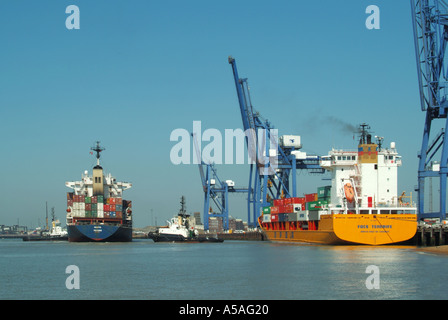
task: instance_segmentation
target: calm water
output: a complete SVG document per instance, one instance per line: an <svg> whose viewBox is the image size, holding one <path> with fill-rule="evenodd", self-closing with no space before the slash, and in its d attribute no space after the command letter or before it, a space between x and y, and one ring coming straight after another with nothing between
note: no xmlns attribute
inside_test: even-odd
<svg viewBox="0 0 448 320"><path fill-rule="evenodd" d="M448 257L418 252L412 248L347 246L341 247L309 245L283 244L264 242L227 241L223 243L182 244L166 243L155 243L150 240L135 240L131 243L117 243L24 242L20 240L0 240L0 299L212 299L216 300L235 299L448 299L448 271ZM380 289L366 289L366 268L370 265L378 266L380 274ZM70 275L65 272L68 265L76 265L79 269L80 289L67 290L65 281Z"/></svg>

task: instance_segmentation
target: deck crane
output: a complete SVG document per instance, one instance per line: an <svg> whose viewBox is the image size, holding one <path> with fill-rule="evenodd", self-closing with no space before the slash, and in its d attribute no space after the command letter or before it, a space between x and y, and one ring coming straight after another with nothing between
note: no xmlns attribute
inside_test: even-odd
<svg viewBox="0 0 448 320"><path fill-rule="evenodd" d="M204 193L203 221L204 225L204 230L209 230L209 217L217 217L222 219L223 223L223 230L229 230L229 193L248 193L248 190L244 188L236 188L233 181L229 180L222 181L217 174L217 170L213 163L205 163L202 159L196 135L193 133L191 134L193 141L195 150ZM212 201L217 209L217 212L210 212Z"/></svg>
<svg viewBox="0 0 448 320"><path fill-rule="evenodd" d="M416 59L421 108L426 114L421 150L419 154L418 181L418 209L419 219L428 218L438 218L442 220L446 219L446 208L448 163L448 140L446 136L448 129L447 115L448 111L447 88L448 70L446 64L446 50L448 39L448 6L445 1L433 0L411 0L411 5ZM440 177L440 206L438 212L426 212L424 204L424 191L425 178ZM432 141L429 141L433 120L444 120L444 128L436 134ZM431 164L436 154L441 149L440 162L440 168L435 169Z"/></svg>
<svg viewBox="0 0 448 320"><path fill-rule="evenodd" d="M298 151L302 147L294 143L285 143L289 136L283 136L279 139L278 134L269 121L262 119L259 113L254 111L250 96L247 78L239 78L235 59L229 56L228 61L232 68L240 109L244 130L246 134L246 141L249 155L251 159L249 178L249 189L253 192L248 192L247 204L248 218L248 224L254 227L257 225L257 220L261 212L261 207L269 205L269 200L284 197L297 197L296 170L312 170L313 173L324 173L325 171L319 164L320 157L316 156L307 156L305 152ZM292 191L290 187L290 177L292 177Z"/></svg>

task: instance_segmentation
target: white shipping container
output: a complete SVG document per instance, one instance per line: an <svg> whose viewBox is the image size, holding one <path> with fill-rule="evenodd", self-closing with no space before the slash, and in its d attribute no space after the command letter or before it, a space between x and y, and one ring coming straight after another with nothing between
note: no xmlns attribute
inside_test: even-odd
<svg viewBox="0 0 448 320"><path fill-rule="evenodd" d="M271 215L269 214L264 214L263 217L263 222L266 223L270 223L271 221Z"/></svg>
<svg viewBox="0 0 448 320"><path fill-rule="evenodd" d="M301 137L296 135L282 135L280 138L280 145L284 147L299 149L302 147L301 142Z"/></svg>
<svg viewBox="0 0 448 320"><path fill-rule="evenodd" d="M98 211L97 213L97 217L100 218L104 218L104 212L102 211Z"/></svg>

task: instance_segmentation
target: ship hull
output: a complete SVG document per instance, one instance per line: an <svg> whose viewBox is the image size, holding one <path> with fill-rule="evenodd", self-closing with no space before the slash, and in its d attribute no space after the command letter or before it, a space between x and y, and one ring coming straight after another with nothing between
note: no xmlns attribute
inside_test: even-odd
<svg viewBox="0 0 448 320"><path fill-rule="evenodd" d="M177 242L192 243L213 242L223 242L224 240L222 239L210 237L199 237L187 238L181 235L171 234L149 233L147 237L151 239L155 242Z"/></svg>
<svg viewBox="0 0 448 320"><path fill-rule="evenodd" d="M132 228L127 226L102 225L96 224L90 224L88 225L71 225L67 226L68 236L68 241L71 242L132 242Z"/></svg>
<svg viewBox="0 0 448 320"><path fill-rule="evenodd" d="M417 218L415 214L383 214L379 215L361 214L352 215L340 214L331 214L321 216L318 230L299 230L291 228L289 224L283 225L281 230L274 225L261 224L262 228L269 240L273 241L294 242L303 242L333 245L355 244L366 245L376 245L399 244L410 240L415 236L417 229Z"/></svg>

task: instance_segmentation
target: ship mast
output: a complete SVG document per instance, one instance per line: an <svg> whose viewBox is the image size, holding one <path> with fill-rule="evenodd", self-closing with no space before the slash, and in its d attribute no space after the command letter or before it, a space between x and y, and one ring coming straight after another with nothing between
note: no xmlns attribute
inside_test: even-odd
<svg viewBox="0 0 448 320"><path fill-rule="evenodd" d="M96 145L97 146L91 147L91 150L96 152L97 164L98 167L100 164L100 153L106 149L102 147L100 147L100 141L98 141L97 140Z"/></svg>

